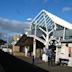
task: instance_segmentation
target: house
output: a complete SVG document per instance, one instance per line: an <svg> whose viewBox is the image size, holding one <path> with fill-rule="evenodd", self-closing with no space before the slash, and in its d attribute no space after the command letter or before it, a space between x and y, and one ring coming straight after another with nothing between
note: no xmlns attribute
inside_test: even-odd
<svg viewBox="0 0 72 72"><path fill-rule="evenodd" d="M29 53L32 53L33 51L33 37L27 37L27 35L23 34L23 36L19 39L15 45L18 46L19 46L19 52L21 52L25 53L25 46L27 48ZM36 41L36 56L39 57L40 56L40 52L41 50L44 46L42 43L37 40Z"/></svg>

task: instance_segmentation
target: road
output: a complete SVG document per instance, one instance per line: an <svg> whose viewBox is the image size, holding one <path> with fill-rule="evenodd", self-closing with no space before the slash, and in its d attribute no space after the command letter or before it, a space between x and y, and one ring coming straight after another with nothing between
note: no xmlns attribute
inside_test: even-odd
<svg viewBox="0 0 72 72"><path fill-rule="evenodd" d="M46 70L50 72L72 72L72 67L64 66L58 66L56 65L52 66L48 66L48 63L43 62L41 59L36 59L34 65ZM27 62L32 64L32 58L30 57L18 56L17 55L18 58L23 60Z"/></svg>
<svg viewBox="0 0 72 72"><path fill-rule="evenodd" d="M4 52L0 50L0 72L49 72L45 70L34 65L27 62L16 57Z"/></svg>

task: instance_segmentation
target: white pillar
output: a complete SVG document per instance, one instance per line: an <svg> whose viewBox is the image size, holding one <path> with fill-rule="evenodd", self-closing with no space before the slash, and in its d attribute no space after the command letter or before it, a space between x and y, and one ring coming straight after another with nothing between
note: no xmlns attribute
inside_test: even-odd
<svg viewBox="0 0 72 72"><path fill-rule="evenodd" d="M35 40L36 32L36 24L35 26L35 31L34 35L33 46L33 56L36 57L36 38Z"/></svg>
<svg viewBox="0 0 72 72"><path fill-rule="evenodd" d="M64 27L63 34L63 40L65 40L65 29Z"/></svg>
<svg viewBox="0 0 72 72"><path fill-rule="evenodd" d="M33 56L36 57L36 41L34 37L33 44Z"/></svg>
<svg viewBox="0 0 72 72"><path fill-rule="evenodd" d="M46 38L46 46L45 44L46 49L48 49L49 41L49 35L47 35Z"/></svg>
<svg viewBox="0 0 72 72"><path fill-rule="evenodd" d="M25 56L28 56L28 47L26 45L24 49L25 49Z"/></svg>
<svg viewBox="0 0 72 72"><path fill-rule="evenodd" d="M60 62L59 61L60 54L60 50L57 46L56 51L55 62L56 63Z"/></svg>
<svg viewBox="0 0 72 72"><path fill-rule="evenodd" d="M46 38L45 50L45 52L47 52L49 43L49 35L47 35ZM45 57L44 58L45 62L48 62L48 55L46 54L44 54Z"/></svg>

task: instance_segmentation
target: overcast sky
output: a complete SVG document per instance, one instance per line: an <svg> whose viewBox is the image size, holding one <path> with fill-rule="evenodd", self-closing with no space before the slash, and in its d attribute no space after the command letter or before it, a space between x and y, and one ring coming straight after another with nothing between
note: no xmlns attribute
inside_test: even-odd
<svg viewBox="0 0 72 72"><path fill-rule="evenodd" d="M22 33L30 27L30 24L27 22L23 22L12 20L0 18L0 30L5 33L12 34L10 35L17 33Z"/></svg>

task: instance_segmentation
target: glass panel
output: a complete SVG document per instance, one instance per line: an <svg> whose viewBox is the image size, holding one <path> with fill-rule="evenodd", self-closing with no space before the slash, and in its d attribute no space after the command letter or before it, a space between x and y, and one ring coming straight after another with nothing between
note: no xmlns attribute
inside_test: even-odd
<svg viewBox="0 0 72 72"><path fill-rule="evenodd" d="M64 28L64 27L57 24L56 27L57 25L57 30L63 30Z"/></svg>

